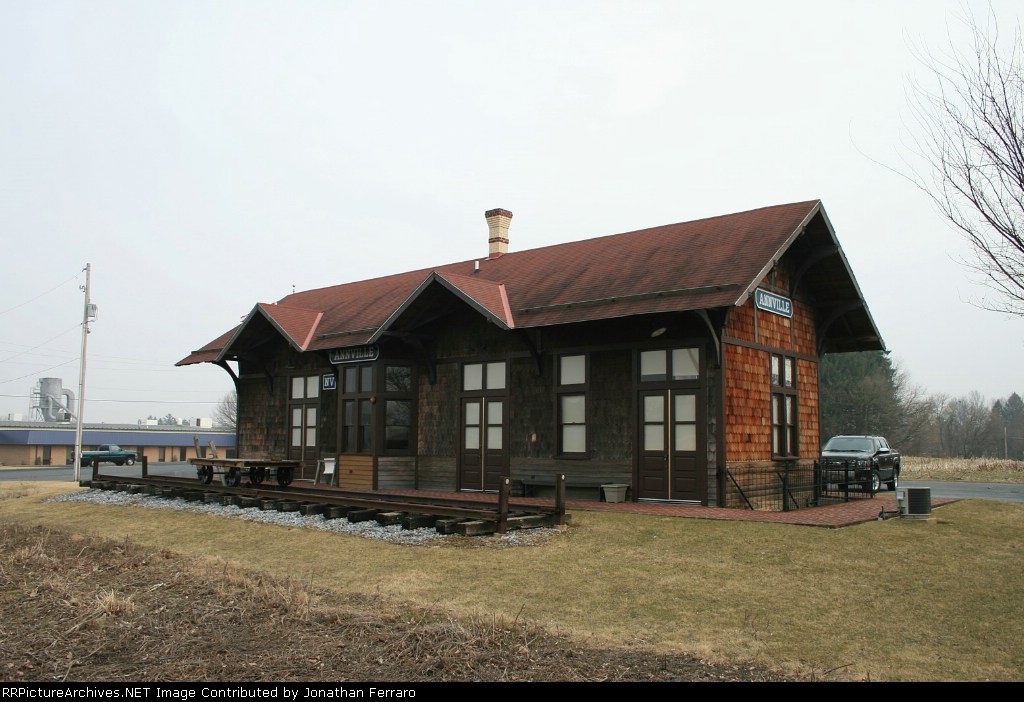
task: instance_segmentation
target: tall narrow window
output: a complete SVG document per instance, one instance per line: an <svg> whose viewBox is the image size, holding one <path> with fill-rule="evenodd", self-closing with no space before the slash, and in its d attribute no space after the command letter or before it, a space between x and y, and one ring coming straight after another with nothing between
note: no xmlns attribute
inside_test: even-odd
<svg viewBox="0 0 1024 702"><path fill-rule="evenodd" d="M342 423L341 449L342 453L368 453L374 450L373 412L374 368L373 364L354 364L345 366L341 376L341 417Z"/></svg>
<svg viewBox="0 0 1024 702"><path fill-rule="evenodd" d="M585 354L558 356L558 366L557 411L559 432L558 437L558 453L565 455L586 456L587 450L587 359Z"/></svg>
<svg viewBox="0 0 1024 702"><path fill-rule="evenodd" d="M772 455L778 457L798 457L797 387L796 368L795 359L787 356L772 354L770 360L771 404L771 447Z"/></svg>
<svg viewBox="0 0 1024 702"><path fill-rule="evenodd" d="M384 373L383 401L384 409L383 450L387 453L405 454L413 450L413 415L415 404L412 399L415 386L414 367L405 365L385 365L383 369Z"/></svg>
<svg viewBox="0 0 1024 702"><path fill-rule="evenodd" d="M316 460L318 448L318 428L320 404L320 392L321 374L317 374L299 375L291 377L289 388L288 422L289 426L288 458L300 460Z"/></svg>

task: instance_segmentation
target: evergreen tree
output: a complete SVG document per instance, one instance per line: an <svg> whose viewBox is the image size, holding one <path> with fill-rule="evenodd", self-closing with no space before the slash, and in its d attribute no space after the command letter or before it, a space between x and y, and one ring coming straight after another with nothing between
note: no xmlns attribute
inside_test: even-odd
<svg viewBox="0 0 1024 702"><path fill-rule="evenodd" d="M934 410L933 402L918 388L911 385L906 374L896 367L888 355L882 352L827 354L821 361L819 390L822 410L821 438L823 442L836 434L875 434L887 437L891 444L905 452L917 449Z"/></svg>

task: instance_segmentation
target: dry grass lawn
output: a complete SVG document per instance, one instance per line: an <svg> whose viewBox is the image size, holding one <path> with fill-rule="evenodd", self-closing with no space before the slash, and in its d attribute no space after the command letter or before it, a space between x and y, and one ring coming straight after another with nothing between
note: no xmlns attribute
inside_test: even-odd
<svg viewBox="0 0 1024 702"><path fill-rule="evenodd" d="M963 459L920 457L907 456L902 459L902 477L907 480L963 481L972 482L991 482L1024 483L1024 461L986 458L976 459Z"/></svg>
<svg viewBox="0 0 1024 702"><path fill-rule="evenodd" d="M793 526L586 512L574 512L572 526L538 546L489 549L487 539L458 540L436 546L403 546L332 534L251 523L204 515L67 503L42 504L45 497L69 486L38 483L20 488L0 483L0 490L18 496L0 500L0 522L57 527L73 534L113 539L191 559L207 559L294 582L341 599L377 597L454 622L515 622L565 639L565 649L614 650L619 661L635 653L663 656L688 654L710 662L820 680L1024 680L1024 552L1024 505L969 500L938 509L930 522L889 520L838 530ZM506 660L513 670L520 661L513 655ZM233 606L230 592L220 605Z"/></svg>

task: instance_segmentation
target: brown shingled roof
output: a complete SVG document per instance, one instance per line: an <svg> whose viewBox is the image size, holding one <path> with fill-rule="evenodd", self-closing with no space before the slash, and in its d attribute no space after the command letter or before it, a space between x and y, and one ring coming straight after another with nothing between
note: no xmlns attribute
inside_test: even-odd
<svg viewBox="0 0 1024 702"><path fill-rule="evenodd" d="M660 312L708 309L742 304L772 266L817 215L824 222L849 280L843 289L848 297L861 297L819 201L811 200L506 254L496 258L472 260L288 295L276 304L259 307L299 350L315 350L364 344L374 339L432 283L439 283L505 328L527 328ZM179 365L208 361L215 351L221 359L227 345L222 337L180 361ZM877 337L870 315L858 325Z"/></svg>
<svg viewBox="0 0 1024 702"><path fill-rule="evenodd" d="M284 336L299 350L306 351L319 323L323 316L323 312L313 309L295 307L284 304L269 305L261 302L258 307Z"/></svg>

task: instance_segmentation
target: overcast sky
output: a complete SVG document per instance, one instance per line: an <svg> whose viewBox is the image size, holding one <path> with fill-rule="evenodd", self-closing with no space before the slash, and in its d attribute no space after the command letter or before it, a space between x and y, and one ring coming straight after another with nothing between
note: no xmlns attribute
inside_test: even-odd
<svg viewBox="0 0 1024 702"><path fill-rule="evenodd" d="M967 249L922 193L897 172L914 169L912 85L928 78L919 56L969 44L962 17L988 14L990 3L914 2L517 2L89 1L0 0L0 392L0 417L29 411L29 390L40 377L58 377L77 394L85 264L92 263L92 297L100 314L89 337L86 421L133 422L148 415L207 416L232 385L226 372L209 365L175 368L173 363L232 327L259 302L274 302L288 293L486 255L485 209L512 210L512 251L796 201L821 198L887 346L914 383L931 393L963 395L975 389L991 400L1024 391L1024 323L972 306L984 291L956 261ZM995 0L990 5L1006 34L1017 26L1020 3Z"/></svg>

